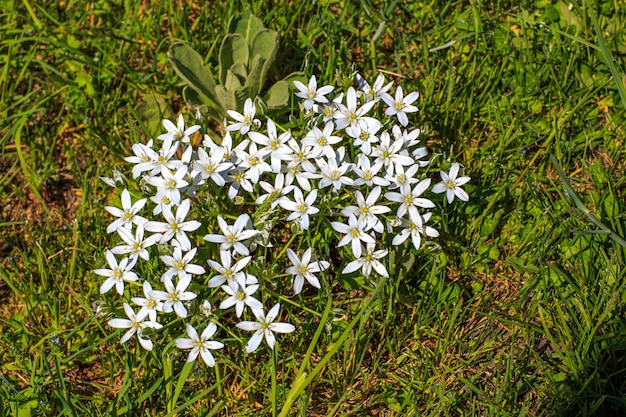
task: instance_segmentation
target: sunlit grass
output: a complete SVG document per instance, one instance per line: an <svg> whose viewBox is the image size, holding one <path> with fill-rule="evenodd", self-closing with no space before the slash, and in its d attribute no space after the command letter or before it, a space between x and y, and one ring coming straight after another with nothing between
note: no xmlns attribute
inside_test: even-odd
<svg viewBox="0 0 626 417"><path fill-rule="evenodd" d="M185 2L122 3L98 2L8 2L1 12L0 31L0 307L0 415L271 415L293 400L285 415L504 415L620 415L624 413L624 249L604 234L577 234L595 228L577 210L549 159L553 155L589 211L611 229L624 237L623 103L614 77L623 76L624 12L608 2L569 9L566 3L476 4L432 2L382 5L377 2L256 2L193 6ZM472 181L467 187L471 202L442 217L441 251L420 254L398 280L389 280L374 299L371 291L342 290L332 298L314 297L302 332L280 345L276 361L265 353L246 357L240 348L219 356L217 369L184 366L185 355L172 349L150 353L122 345L94 310L101 281L92 271L103 264L102 252L112 245L103 208L115 198L97 176L111 176L112 169L128 170L123 160L133 143L147 140L149 123L138 104L155 93L170 116L186 109L180 97L182 85L167 61L166 50L173 41L186 40L215 64L226 22L234 12L249 10L282 35L285 53L277 58L275 79L299 69L331 82L342 81L354 69L373 76L378 71L421 93L419 121L432 154L445 161L462 161ZM302 395L296 397L297 376L313 375ZM301 362L319 328L309 365ZM331 326L319 326L329 299ZM600 39L589 10L593 10L604 40ZM332 350L335 355L317 370L320 360Z"/></svg>

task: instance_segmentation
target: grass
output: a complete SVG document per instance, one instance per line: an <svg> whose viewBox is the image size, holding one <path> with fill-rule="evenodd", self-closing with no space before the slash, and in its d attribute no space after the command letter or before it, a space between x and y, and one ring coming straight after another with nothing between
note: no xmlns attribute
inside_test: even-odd
<svg viewBox="0 0 626 417"><path fill-rule="evenodd" d="M626 347L624 247L596 228L571 196L575 191L588 212L616 234L624 237L624 10L615 2L570 4L562 2L405 2L228 2L199 6L184 2L36 2L8 0L0 17L0 301L0 415L204 415L294 415L309 416L420 415L620 416L626 409L624 352ZM441 251L424 252L376 292L345 290L331 298L324 292L309 302L318 315L308 315L300 325L311 330L283 340L275 358L263 353L247 358L236 348L219 355L217 368L184 366L184 356L170 349L149 353L118 344L119 339L94 312L101 280L91 271L102 266L104 249L111 246L102 209L113 196L98 177L129 170L123 160L132 144L153 134L155 98L168 116L185 110L179 80L165 58L168 46L175 40L188 41L215 63L226 20L236 11L252 11L282 36L284 54L278 57L275 78L299 69L328 82L342 79L354 68L371 75L380 69L404 86L421 92L419 120L431 152L443 159L462 160L473 182L467 187L471 202L443 216ZM572 186L567 190L550 158L562 169ZM321 315L334 319L327 330Z"/></svg>

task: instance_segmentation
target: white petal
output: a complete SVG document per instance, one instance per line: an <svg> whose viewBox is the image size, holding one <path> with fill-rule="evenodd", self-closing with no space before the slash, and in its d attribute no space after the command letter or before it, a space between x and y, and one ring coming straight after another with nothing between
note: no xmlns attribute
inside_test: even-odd
<svg viewBox="0 0 626 417"><path fill-rule="evenodd" d="M263 332L259 329L249 340L246 346L246 352L251 353L255 351L257 349L261 342L263 338Z"/></svg>

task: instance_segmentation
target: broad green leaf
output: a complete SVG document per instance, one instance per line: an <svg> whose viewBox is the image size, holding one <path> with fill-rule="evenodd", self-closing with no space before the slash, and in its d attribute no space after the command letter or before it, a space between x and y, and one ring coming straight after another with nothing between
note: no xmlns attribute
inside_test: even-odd
<svg viewBox="0 0 626 417"><path fill-rule="evenodd" d="M215 88L220 99L221 105L227 110L234 110L240 113L244 112L243 111L243 106L245 101L249 96L249 89L246 87L242 87L237 90L226 90L223 86L219 85Z"/></svg>
<svg viewBox="0 0 626 417"><path fill-rule="evenodd" d="M238 63L233 65L230 69L230 71L238 77L242 85L246 83L246 80L248 76L248 71L246 66L240 63Z"/></svg>
<svg viewBox="0 0 626 417"><path fill-rule="evenodd" d="M250 67L250 71L246 81L246 84L250 89L252 97L258 95L261 91L263 87L265 81L262 77L263 66L265 61L261 56L257 54L253 57L252 63Z"/></svg>
<svg viewBox="0 0 626 417"><path fill-rule="evenodd" d="M168 59L173 66L177 74L191 87L212 101L218 103L217 96L215 90L215 82L209 67L205 64L201 56L195 50L185 43L173 43L168 52Z"/></svg>
<svg viewBox="0 0 626 417"><path fill-rule="evenodd" d="M250 44L255 35L261 30L265 28L261 20L257 17L251 14L237 14L232 17L229 23L228 29L228 33L237 33L243 36L247 43Z"/></svg>
<svg viewBox="0 0 626 417"><path fill-rule="evenodd" d="M224 84L225 89L231 91L231 90L235 90L241 87L242 85L240 80L236 74L230 70L226 70L226 78Z"/></svg>
<svg viewBox="0 0 626 417"><path fill-rule="evenodd" d="M199 93L191 87L187 86L183 90L183 97L186 103L195 108L200 108L200 111L207 114L212 118L219 121L223 120L226 117L226 113L220 104L212 101L207 97Z"/></svg>
<svg viewBox="0 0 626 417"><path fill-rule="evenodd" d="M266 94L263 98L269 109L273 109L282 107L287 105L289 100L290 94L289 85L285 80L280 80L273 85Z"/></svg>
<svg viewBox="0 0 626 417"><path fill-rule="evenodd" d="M165 118L169 118L173 117L173 112L165 100L161 97L151 94L146 94L141 97L141 99L134 109L137 116L144 127L150 135L155 135L162 130L162 120Z"/></svg>
<svg viewBox="0 0 626 417"><path fill-rule="evenodd" d="M265 61L262 69L261 78L262 88L265 83L265 80L269 71L275 60L279 45L278 37L278 33L268 29L264 29L256 34L252 42L250 55L253 56L260 55Z"/></svg>
<svg viewBox="0 0 626 417"><path fill-rule="evenodd" d="M227 71L235 64L241 64L246 68L248 64L249 54L248 44L243 36L237 33L227 34L223 40L221 45L219 58L220 72L219 78L221 84L225 84Z"/></svg>

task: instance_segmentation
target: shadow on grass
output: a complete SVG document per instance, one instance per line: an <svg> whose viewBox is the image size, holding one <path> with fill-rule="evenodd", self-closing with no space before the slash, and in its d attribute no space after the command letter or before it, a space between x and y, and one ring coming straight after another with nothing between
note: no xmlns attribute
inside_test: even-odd
<svg viewBox="0 0 626 417"><path fill-rule="evenodd" d="M626 321L622 320L616 335L599 343L598 349L592 353L589 365L578 376L573 373L562 382L555 382L555 390L561 394L555 398L553 414L559 416L567 417L578 416L610 416L621 417L626 415Z"/></svg>

